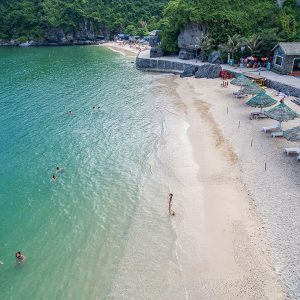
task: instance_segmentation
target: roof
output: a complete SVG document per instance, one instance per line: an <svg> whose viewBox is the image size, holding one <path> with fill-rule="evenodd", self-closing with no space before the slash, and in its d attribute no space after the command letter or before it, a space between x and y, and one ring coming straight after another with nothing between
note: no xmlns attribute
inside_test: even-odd
<svg viewBox="0 0 300 300"><path fill-rule="evenodd" d="M272 51L274 51L277 47L281 47L285 54L288 55L299 55L300 57L300 42L289 42L291 43L284 42L280 42L274 47Z"/></svg>

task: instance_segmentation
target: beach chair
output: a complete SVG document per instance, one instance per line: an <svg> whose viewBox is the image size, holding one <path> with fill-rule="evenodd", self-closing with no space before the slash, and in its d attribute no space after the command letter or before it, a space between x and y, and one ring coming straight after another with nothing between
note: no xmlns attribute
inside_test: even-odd
<svg viewBox="0 0 300 300"><path fill-rule="evenodd" d="M262 131L266 133L268 132L279 131L280 129L278 125L279 124L274 124L276 125L264 127L263 126Z"/></svg>
<svg viewBox="0 0 300 300"><path fill-rule="evenodd" d="M293 154L298 154L299 156L300 152L300 148L299 148L293 147L295 148L285 148L285 150L284 150L286 154L286 155Z"/></svg>
<svg viewBox="0 0 300 300"><path fill-rule="evenodd" d="M291 100L292 102L300 106L300 99L298 98L294 98L296 99Z"/></svg>
<svg viewBox="0 0 300 300"><path fill-rule="evenodd" d="M246 98L247 96L247 94L241 93L234 96L239 99Z"/></svg>
<svg viewBox="0 0 300 300"><path fill-rule="evenodd" d="M272 132L271 135L273 138L278 137L283 137L283 131L275 131L277 132Z"/></svg>
<svg viewBox="0 0 300 300"><path fill-rule="evenodd" d="M254 119L259 119L268 118L264 113L258 112L251 112L250 115L249 119L251 120Z"/></svg>

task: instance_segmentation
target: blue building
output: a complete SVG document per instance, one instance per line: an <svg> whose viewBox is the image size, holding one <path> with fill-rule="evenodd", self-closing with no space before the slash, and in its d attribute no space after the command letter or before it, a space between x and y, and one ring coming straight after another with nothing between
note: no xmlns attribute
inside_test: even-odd
<svg viewBox="0 0 300 300"><path fill-rule="evenodd" d="M283 42L278 44L277 44L273 50L274 52L272 64L272 71L282 74L286 75L291 74L300 75L300 42L291 42L289 43Z"/></svg>

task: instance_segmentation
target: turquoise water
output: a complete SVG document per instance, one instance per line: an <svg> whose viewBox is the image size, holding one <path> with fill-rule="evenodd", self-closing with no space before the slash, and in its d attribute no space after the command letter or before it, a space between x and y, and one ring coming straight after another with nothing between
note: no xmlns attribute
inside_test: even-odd
<svg viewBox="0 0 300 300"><path fill-rule="evenodd" d="M4 264L0 266L0 299L104 299L108 292L126 241L126 234L139 199L140 185L146 173L147 164L161 131L161 117L154 108L154 101L151 95L151 75L140 74L129 60L108 50L97 47L62 47L56 48L0 49L0 215L0 259ZM28 259L21 265L15 264L14 255L20 249ZM55 174L55 166L60 166L64 172ZM50 181L53 174L58 177L56 181ZM71 109L74 115L67 115ZM100 107L94 111L93 106Z"/></svg>

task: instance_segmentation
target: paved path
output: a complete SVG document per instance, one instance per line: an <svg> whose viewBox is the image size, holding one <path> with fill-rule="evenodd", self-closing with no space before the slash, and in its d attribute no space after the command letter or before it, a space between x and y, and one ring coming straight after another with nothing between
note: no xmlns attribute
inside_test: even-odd
<svg viewBox="0 0 300 300"><path fill-rule="evenodd" d="M288 85L299 89L300 87L300 78L292 76L286 75L282 75L275 73L271 71L260 71L260 75L265 77L267 79ZM153 60L157 60L177 62L182 63L202 66L200 65L206 64L195 59L187 60L187 61L179 59L178 57L170 56L164 56L166 57L156 58L152 58ZM259 71L248 68L242 68L230 66L226 64L222 64L223 69L237 73L253 72L255 74L259 74ZM146 50L146 51L141 52L138 57L140 58L151 59L150 56L150 50Z"/></svg>

